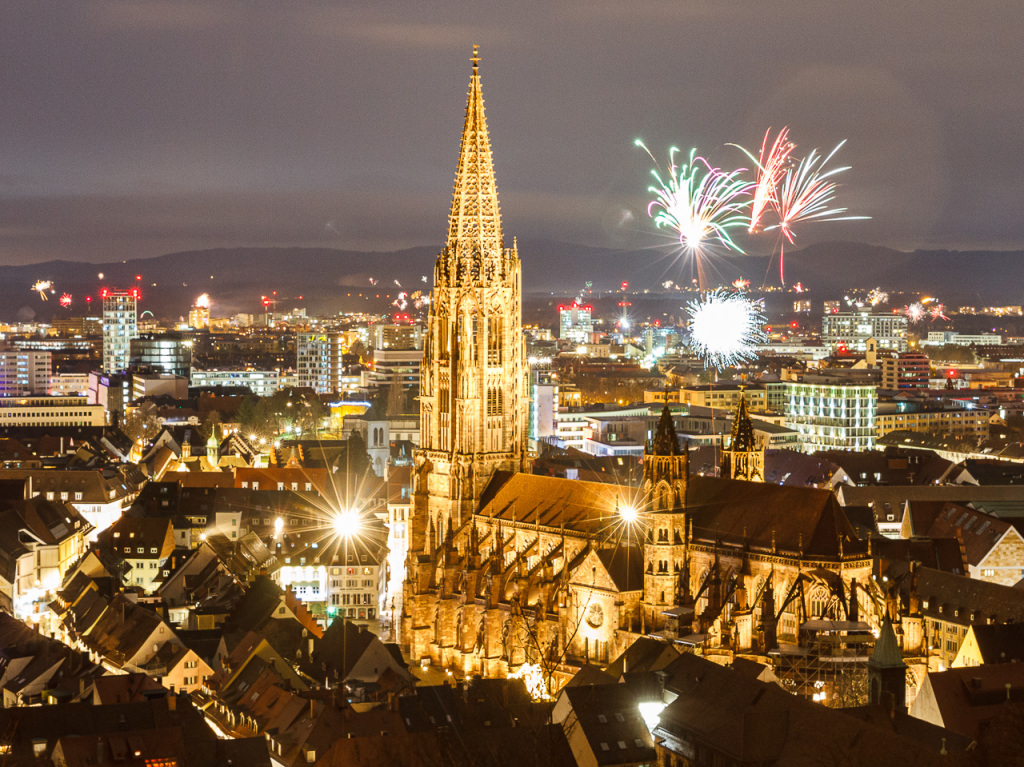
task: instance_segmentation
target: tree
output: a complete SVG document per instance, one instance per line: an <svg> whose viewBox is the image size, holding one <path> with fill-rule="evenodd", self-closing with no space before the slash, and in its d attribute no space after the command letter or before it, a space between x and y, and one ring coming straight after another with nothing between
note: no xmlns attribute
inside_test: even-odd
<svg viewBox="0 0 1024 767"><path fill-rule="evenodd" d="M155 408L144 405L131 411L124 422L124 433L134 441L145 443L152 439L160 432L160 421L156 414Z"/></svg>

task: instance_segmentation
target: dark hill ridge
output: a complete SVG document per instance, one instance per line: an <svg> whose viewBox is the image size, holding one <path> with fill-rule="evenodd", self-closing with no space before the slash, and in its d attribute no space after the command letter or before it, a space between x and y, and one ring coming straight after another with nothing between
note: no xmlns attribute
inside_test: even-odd
<svg viewBox="0 0 1024 767"><path fill-rule="evenodd" d="M184 316L195 297L207 291L213 297L215 314L260 313L260 296L277 290L280 311L303 305L311 315L358 309L383 311L399 291L428 290L438 247L425 246L394 252L363 252L309 248L241 248L194 251L106 264L55 261L32 265L0 267L0 318L9 321L47 318L53 314L85 314L85 295L94 295L93 315L99 308L95 298L101 286L130 287L141 275L142 307L160 317ZM1019 286L1024 275L1024 252L924 250L905 252L859 243L820 243L786 253L786 274L788 283L803 282L815 301L840 297L843 290L879 286L891 291L919 291L935 294L948 304L962 303L987 304L1024 302ZM624 251L548 241L520 241L524 290L528 294L574 295L589 280L596 289L608 291L629 280L631 290L661 290L665 280L686 284L693 277L690 266L661 250ZM712 259L712 275L725 284L743 275L756 286L767 278L767 285L778 284L777 260L761 256L735 256ZM56 293L44 302L30 288L39 279L52 279ZM57 301L63 292L72 293L75 302L70 310L61 309Z"/></svg>

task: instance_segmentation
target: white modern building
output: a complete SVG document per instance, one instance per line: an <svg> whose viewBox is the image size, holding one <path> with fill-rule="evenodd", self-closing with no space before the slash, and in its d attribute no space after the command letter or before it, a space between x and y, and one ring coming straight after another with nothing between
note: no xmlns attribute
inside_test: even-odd
<svg viewBox="0 0 1024 767"><path fill-rule="evenodd" d="M908 319L904 314L886 313L877 313L866 310L858 311L826 313L823 317L822 326L822 341L833 351L844 350L853 353L867 351L867 341L872 338L877 339L877 349L902 352L907 350L907 341Z"/></svg>
<svg viewBox="0 0 1024 767"><path fill-rule="evenodd" d="M20 397L0 398L0 427L19 426L106 426L106 413L102 405L89 403L87 398L75 396L63 397Z"/></svg>
<svg viewBox="0 0 1024 767"><path fill-rule="evenodd" d="M276 370L232 369L218 370L193 370L191 374L191 387L247 387L255 394L261 397L269 397L281 388L281 372Z"/></svg>
<svg viewBox="0 0 1024 767"><path fill-rule="evenodd" d="M367 388L385 389L396 381L400 383L404 389L418 387L420 382L420 370L424 352L416 350L374 349L373 367L364 373L364 383Z"/></svg>
<svg viewBox="0 0 1024 767"><path fill-rule="evenodd" d="M559 306L559 316L560 340L578 344L589 344L593 338L593 323L592 316L593 308L588 305L581 305L575 302L569 306Z"/></svg>
<svg viewBox="0 0 1024 767"><path fill-rule="evenodd" d="M933 346L958 345L963 346L977 345L981 346L992 345L1002 345L1003 337L998 334L963 334L952 331L933 331L928 333L926 340L922 341L922 345Z"/></svg>
<svg viewBox="0 0 1024 767"><path fill-rule="evenodd" d="M877 391L874 386L840 385L808 383L786 383L785 425L798 432L801 445L805 453L820 450L865 450L874 448L876 433Z"/></svg>
<svg viewBox="0 0 1024 767"><path fill-rule="evenodd" d="M342 391L340 379L344 377L343 354L348 351L348 334L341 332L306 332L298 334L296 341L297 371L297 386L312 389L319 394L327 394Z"/></svg>

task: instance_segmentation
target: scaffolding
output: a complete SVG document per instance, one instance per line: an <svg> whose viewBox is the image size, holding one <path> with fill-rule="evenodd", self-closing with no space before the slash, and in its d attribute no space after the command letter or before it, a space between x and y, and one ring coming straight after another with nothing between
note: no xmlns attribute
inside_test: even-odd
<svg viewBox="0 0 1024 767"><path fill-rule="evenodd" d="M847 707L867 704L868 698L867 664L873 650L875 637L867 623L856 621L839 621L811 619L800 626L797 644L780 642L779 648L769 653L776 674L786 689L796 694L832 707Z"/></svg>

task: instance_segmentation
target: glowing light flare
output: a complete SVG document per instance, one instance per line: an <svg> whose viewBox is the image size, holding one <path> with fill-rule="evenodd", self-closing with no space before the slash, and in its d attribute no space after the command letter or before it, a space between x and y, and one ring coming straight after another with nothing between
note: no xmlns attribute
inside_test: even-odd
<svg viewBox="0 0 1024 767"><path fill-rule="evenodd" d="M633 505L626 505L618 509L618 513L623 522L630 524L637 522L639 518L639 509Z"/></svg>
<svg viewBox="0 0 1024 767"><path fill-rule="evenodd" d="M194 304L196 308L200 308L209 309L211 304L211 300L208 293L204 293L197 297Z"/></svg>
<svg viewBox="0 0 1024 767"><path fill-rule="evenodd" d="M750 285L750 280L742 278L735 280L731 285L738 290L743 290L747 289Z"/></svg>
<svg viewBox="0 0 1024 767"><path fill-rule="evenodd" d="M358 535L362 527L361 517L357 511L352 509L346 509L337 514L332 521L332 525L336 534L343 538L351 538Z"/></svg>
<svg viewBox="0 0 1024 767"><path fill-rule="evenodd" d="M544 701L553 699L548 690L541 667L537 664L533 664L527 663L522 665L514 672L508 675L508 679L522 679L531 698L535 701Z"/></svg>
<svg viewBox="0 0 1024 767"><path fill-rule="evenodd" d="M765 342L763 303L750 299L741 291L728 291L717 288L690 302L687 306L691 339L691 347L703 361L706 368L718 369L743 363L756 357L756 345Z"/></svg>

